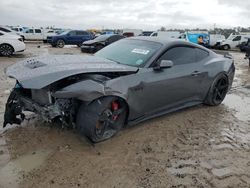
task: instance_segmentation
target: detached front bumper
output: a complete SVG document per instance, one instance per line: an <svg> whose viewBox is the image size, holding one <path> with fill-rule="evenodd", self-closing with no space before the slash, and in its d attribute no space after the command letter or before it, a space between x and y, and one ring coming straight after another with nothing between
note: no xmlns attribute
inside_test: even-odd
<svg viewBox="0 0 250 188"><path fill-rule="evenodd" d="M42 105L33 100L22 93L22 89L13 89L7 101L5 110L3 127L4 127L8 124L21 124L21 123L25 118L24 111L28 111L33 112L39 115L46 121L51 121L58 117L62 120L64 119L66 105L65 104L69 104L69 100L65 99L59 99L62 101L57 101L53 103L44 105ZM62 108L62 102L65 105Z"/></svg>

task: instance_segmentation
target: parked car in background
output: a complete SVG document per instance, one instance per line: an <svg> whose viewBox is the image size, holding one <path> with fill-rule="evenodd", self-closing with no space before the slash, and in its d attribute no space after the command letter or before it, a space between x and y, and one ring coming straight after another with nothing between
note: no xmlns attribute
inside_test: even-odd
<svg viewBox="0 0 250 188"><path fill-rule="evenodd" d="M153 32L154 31L144 31L138 36L150 36Z"/></svg>
<svg viewBox="0 0 250 188"><path fill-rule="evenodd" d="M217 42L216 47L216 48L226 50L233 49L239 47L240 44L244 42L247 42L248 38L250 38L250 33L242 33L238 34L231 34L227 39L223 40Z"/></svg>
<svg viewBox="0 0 250 188"><path fill-rule="evenodd" d="M206 31L189 31L187 32L186 32L182 34L177 38L180 40L182 40L196 44L198 44L206 47L210 47L210 36L208 32Z"/></svg>
<svg viewBox="0 0 250 188"><path fill-rule="evenodd" d="M246 47L249 47L250 45L249 46L250 42L250 38L248 38L247 41L242 42L239 46L238 44L238 46L241 52L246 52Z"/></svg>
<svg viewBox="0 0 250 188"><path fill-rule="evenodd" d="M17 35L13 35L2 31L0 31L0 55L7 56L9 56L16 52L21 52L25 50L25 45L21 37Z"/></svg>
<svg viewBox="0 0 250 188"><path fill-rule="evenodd" d="M43 33L43 42L46 43L47 43L47 38L53 36L58 35L58 30L55 30L51 29L49 30L45 30Z"/></svg>
<svg viewBox="0 0 250 188"><path fill-rule="evenodd" d="M9 27L4 26L0 26L0 31L4 31L3 32L15 35L19 35L19 33L13 30Z"/></svg>
<svg viewBox="0 0 250 188"><path fill-rule="evenodd" d="M140 29L123 29L121 34L124 36L128 37L135 36L140 36L138 35L142 34L143 31Z"/></svg>
<svg viewBox="0 0 250 188"><path fill-rule="evenodd" d="M122 34L124 35L122 36L127 37L131 37L135 36L133 32L126 32Z"/></svg>
<svg viewBox="0 0 250 188"><path fill-rule="evenodd" d="M76 45L80 47L84 41L90 40L94 38L94 36L89 32L81 30L69 30L71 31L66 31L62 33L59 35L48 37L47 38L47 42L53 46L51 47L57 47L62 48L66 45Z"/></svg>
<svg viewBox="0 0 250 188"><path fill-rule="evenodd" d="M44 36L43 35L43 29L39 28L30 28L24 32L23 35L23 40L43 40Z"/></svg>
<svg viewBox="0 0 250 188"><path fill-rule="evenodd" d="M225 36L221 34L210 34L210 37L209 46L212 47L216 46L217 42L220 41L225 40Z"/></svg>
<svg viewBox="0 0 250 188"><path fill-rule="evenodd" d="M121 39L125 38L124 36L116 34L108 34L104 35L101 35L98 37L92 40L90 40L83 42L82 47L81 45L81 50L82 52L93 53L98 51L104 47L108 45Z"/></svg>
<svg viewBox="0 0 250 188"><path fill-rule="evenodd" d="M150 37L159 37L167 39L172 38L178 38L180 36L180 32L176 31L158 31L151 33Z"/></svg>
<svg viewBox="0 0 250 188"><path fill-rule="evenodd" d="M103 141L113 136L126 126L135 124L170 112L200 104L206 104L210 106L217 106L223 101L232 84L235 71L234 62L231 56L227 55L222 56L199 45L194 44L179 40L165 40L155 37L136 37L119 40L97 52L94 56L80 55L64 55L30 58L9 67L6 72L7 76L16 79L16 84L12 91L6 104L3 127L9 124L20 124L25 118L23 111L30 111L36 113L49 122L62 121L62 126L77 127L80 133L84 135L94 142Z"/></svg>

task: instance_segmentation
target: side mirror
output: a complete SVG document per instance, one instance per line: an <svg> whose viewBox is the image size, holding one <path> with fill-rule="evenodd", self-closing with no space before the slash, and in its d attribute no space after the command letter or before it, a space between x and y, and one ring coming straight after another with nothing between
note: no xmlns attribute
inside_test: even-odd
<svg viewBox="0 0 250 188"><path fill-rule="evenodd" d="M174 64L173 61L169 60L161 60L155 68L154 66L154 70L159 70L165 68L169 68L173 67Z"/></svg>

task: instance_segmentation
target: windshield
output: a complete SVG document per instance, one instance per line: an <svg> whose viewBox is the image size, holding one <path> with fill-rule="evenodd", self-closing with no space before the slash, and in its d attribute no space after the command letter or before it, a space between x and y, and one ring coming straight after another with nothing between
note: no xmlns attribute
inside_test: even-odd
<svg viewBox="0 0 250 188"><path fill-rule="evenodd" d="M139 40L130 39L124 39L116 42L104 48L96 53L95 52L95 56L102 57L119 63L128 65L133 66L139 66L146 63L157 51L161 48L162 44L155 42Z"/></svg>
<svg viewBox="0 0 250 188"><path fill-rule="evenodd" d="M65 35L69 33L69 31L66 31L59 33L59 35Z"/></svg>
<svg viewBox="0 0 250 188"><path fill-rule="evenodd" d="M93 40L98 41L103 41L110 37L111 36L113 35L101 35L97 37Z"/></svg>

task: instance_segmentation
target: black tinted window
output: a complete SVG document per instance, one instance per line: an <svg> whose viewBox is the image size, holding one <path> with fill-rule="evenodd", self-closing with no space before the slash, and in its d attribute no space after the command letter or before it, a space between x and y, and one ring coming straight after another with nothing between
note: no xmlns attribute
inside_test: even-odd
<svg viewBox="0 0 250 188"><path fill-rule="evenodd" d="M173 48L168 50L160 59L161 60L169 60L173 61L174 65L179 65L183 64L194 63L196 61L195 54L195 49L190 47L175 47Z"/></svg>
<svg viewBox="0 0 250 188"><path fill-rule="evenodd" d="M12 32L10 30L3 28L0 27L0 31L8 32Z"/></svg>
<svg viewBox="0 0 250 188"><path fill-rule="evenodd" d="M76 35L76 31L70 31L68 34L71 36L75 36Z"/></svg>
<svg viewBox="0 0 250 188"><path fill-rule="evenodd" d="M88 35L88 33L84 31L76 31L76 35Z"/></svg>
<svg viewBox="0 0 250 188"><path fill-rule="evenodd" d="M196 48L196 61L200 61L204 59L209 56L209 53L207 51L200 49Z"/></svg>
<svg viewBox="0 0 250 188"><path fill-rule="evenodd" d="M39 29L35 29L35 33L41 33L41 30Z"/></svg>
<svg viewBox="0 0 250 188"><path fill-rule="evenodd" d="M113 36L112 36L107 40L111 43L114 42L122 38L121 36L117 35Z"/></svg>
<svg viewBox="0 0 250 188"><path fill-rule="evenodd" d="M33 29L30 29L25 32L27 33L33 33Z"/></svg>
<svg viewBox="0 0 250 188"><path fill-rule="evenodd" d="M241 40L241 36L238 36L234 38L233 41L240 41Z"/></svg>

